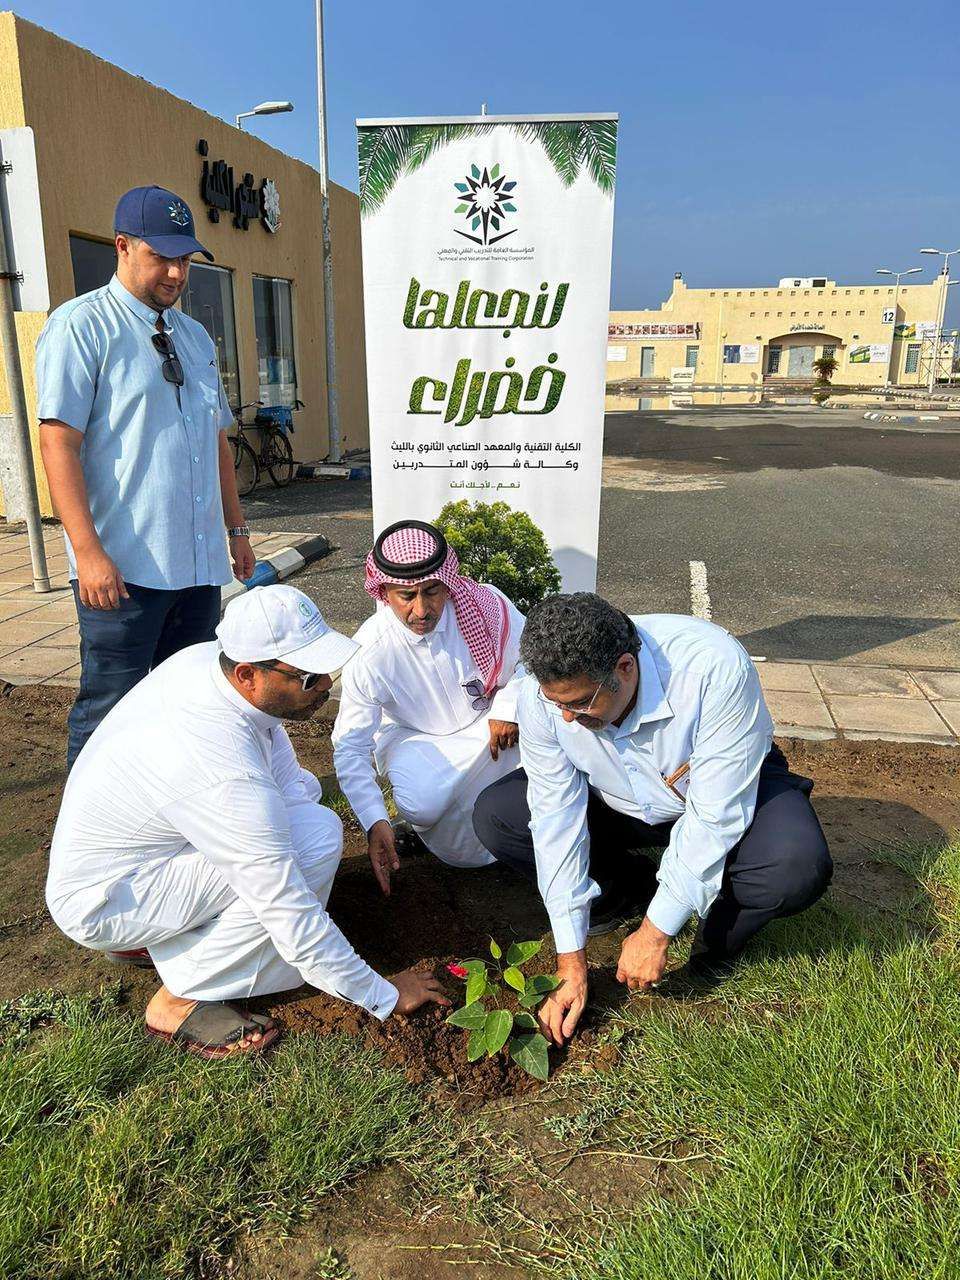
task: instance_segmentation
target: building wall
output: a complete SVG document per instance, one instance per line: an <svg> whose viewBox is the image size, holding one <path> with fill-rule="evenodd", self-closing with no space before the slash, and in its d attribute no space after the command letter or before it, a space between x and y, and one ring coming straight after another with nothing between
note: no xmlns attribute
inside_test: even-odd
<svg viewBox="0 0 960 1280"><path fill-rule="evenodd" d="M29 124L35 133L51 310L75 294L69 239L71 233L111 242L114 209L119 195L133 186L157 183L182 195L194 213L198 237L213 253L216 264L232 271L242 402L256 401L259 387L252 284L254 273L292 280L298 394L306 407L296 415L295 452L300 460L317 460L328 453L319 173L315 170L182 100L9 13L0 14L0 127ZM365 448L368 438L362 310L358 200L355 194L334 185L331 194L331 226L334 249L337 355L342 448ZM282 227L273 235L253 221L245 232L234 227L227 213L215 224L209 221L199 190L203 162L196 145L202 137L209 143L209 159L225 159L238 175L246 171L273 179L280 192ZM35 420L34 345L47 315L31 313L17 316L29 411ZM43 512L51 511L41 466L38 470ZM5 412L6 388L0 385L0 412Z"/></svg>
<svg viewBox="0 0 960 1280"><path fill-rule="evenodd" d="M757 384L790 380L788 348L792 346L813 347L816 359L826 345L834 346L838 365L832 381L844 385L873 386L885 384L888 372L886 363L850 363L850 348L871 344L892 346L891 381L916 386L922 379L922 372L905 373L909 339L892 341L893 324L883 322L882 313L894 305L894 287L885 285L839 286L828 280L826 289L765 287L733 289L691 289L679 278L669 299L656 310L611 312L608 348L626 348L626 359L607 359L608 382L641 377L641 348L654 348L654 378L670 378L672 369L684 366L687 346L699 346L695 384ZM900 287L897 309L897 325L937 321L940 284L934 283ZM700 337L667 338L619 337L613 331L617 325L699 323ZM759 345L759 361L747 364L723 364L724 345ZM768 373L771 345L783 348L779 373Z"/></svg>

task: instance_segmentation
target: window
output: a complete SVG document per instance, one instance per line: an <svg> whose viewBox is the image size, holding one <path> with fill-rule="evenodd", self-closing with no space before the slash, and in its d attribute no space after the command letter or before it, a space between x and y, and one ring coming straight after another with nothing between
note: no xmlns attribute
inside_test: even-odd
<svg viewBox="0 0 960 1280"><path fill-rule="evenodd" d="M83 294L105 285L115 272L116 262L116 252L113 242L105 243L70 234L69 238L76 296Z"/></svg>
<svg viewBox="0 0 960 1280"><path fill-rule="evenodd" d="M921 344L914 344L910 343L907 347L904 369L904 373L916 373L918 369L919 357Z"/></svg>
<svg viewBox="0 0 960 1280"><path fill-rule="evenodd" d="M822 352L822 356L826 359L835 357L836 348L835 345L824 345Z"/></svg>
<svg viewBox="0 0 960 1280"><path fill-rule="evenodd" d="M240 407L240 385L232 281L231 273L223 268L194 262L190 269L187 286L181 297L181 310L204 326L216 347L218 366L228 403L236 410Z"/></svg>
<svg viewBox="0 0 960 1280"><path fill-rule="evenodd" d="M782 347L778 346L770 346L768 350L768 363L767 372L771 374L779 373L780 368L780 364L782 352Z"/></svg>
<svg viewBox="0 0 960 1280"><path fill-rule="evenodd" d="M258 359L259 398L265 406L283 405L293 407L297 399L297 386L294 351L292 309L292 290L290 281L258 276L253 277L255 324Z"/></svg>
<svg viewBox="0 0 960 1280"><path fill-rule="evenodd" d="M695 369L697 368L698 356L699 347L695 345L686 346L685 367Z"/></svg>

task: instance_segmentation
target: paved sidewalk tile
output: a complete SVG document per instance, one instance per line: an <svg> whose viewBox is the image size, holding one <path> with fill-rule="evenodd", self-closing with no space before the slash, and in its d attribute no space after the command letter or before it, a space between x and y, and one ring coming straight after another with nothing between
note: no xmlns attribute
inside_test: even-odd
<svg viewBox="0 0 960 1280"><path fill-rule="evenodd" d="M68 625L36 641L36 645L40 647L75 647L79 654L80 634L79 625ZM3 630L0 626L0 641L1 643Z"/></svg>
<svg viewBox="0 0 960 1280"><path fill-rule="evenodd" d="M838 666L814 665L813 671L825 695L867 695L923 698L923 693L908 672L901 669L858 666Z"/></svg>
<svg viewBox="0 0 960 1280"><path fill-rule="evenodd" d="M17 647L29 645L64 629L68 624L58 618L48 619L31 614L13 618L0 624L0 645Z"/></svg>
<svg viewBox="0 0 960 1280"><path fill-rule="evenodd" d="M947 723L954 734L960 737L960 699L949 699L935 703L935 709Z"/></svg>
<svg viewBox="0 0 960 1280"><path fill-rule="evenodd" d="M818 693L818 687L810 666L802 663L782 663L767 662L756 664L761 685L765 691L782 691Z"/></svg>
<svg viewBox="0 0 960 1280"><path fill-rule="evenodd" d="M765 693L765 699L776 726L801 726L818 729L833 729L834 725L827 708L819 694L804 692L770 691Z"/></svg>
<svg viewBox="0 0 960 1280"><path fill-rule="evenodd" d="M834 695L826 699L838 726L844 730L898 734L914 734L924 736L944 736L945 725L931 704L924 699L896 697L880 695Z"/></svg>
<svg viewBox="0 0 960 1280"><path fill-rule="evenodd" d="M955 700L960 699L960 672L952 672L916 671L911 674L924 692L933 702L942 699L948 699Z"/></svg>
<svg viewBox="0 0 960 1280"><path fill-rule="evenodd" d="M14 681L19 679L43 681L59 675L77 664L77 651L74 647L64 648L42 647L34 645L0 658L4 678Z"/></svg>

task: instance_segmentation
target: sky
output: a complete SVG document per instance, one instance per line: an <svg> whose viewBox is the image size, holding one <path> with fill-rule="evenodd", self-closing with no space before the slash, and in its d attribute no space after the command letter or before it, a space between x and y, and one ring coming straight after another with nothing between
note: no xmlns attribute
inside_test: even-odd
<svg viewBox="0 0 960 1280"><path fill-rule="evenodd" d="M621 0L619 4L587 6L580 0L513 0L512 4L453 5L449 0L325 0L325 31L330 169L333 181L357 190L355 118L476 114L485 100L492 115L618 111L620 120L612 290L613 308L655 308L668 296L677 270L692 288L774 285L783 276L824 275L845 284L869 282L877 268L925 267L917 283L934 278L939 260L918 255L920 247L960 248L960 8L954 0L873 0L722 4L714 0ZM120 6L113 0L18 0L15 12L224 119L267 99L292 99L295 113L245 121L245 126L282 150L316 165L318 152L314 3L310 0L194 0L190 5ZM960 284L947 311L948 323L960 326Z"/></svg>

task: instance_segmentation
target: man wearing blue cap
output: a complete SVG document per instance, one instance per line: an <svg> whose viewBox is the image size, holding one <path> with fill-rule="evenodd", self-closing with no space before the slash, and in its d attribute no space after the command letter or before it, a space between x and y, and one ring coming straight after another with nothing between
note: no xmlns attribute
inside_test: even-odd
<svg viewBox="0 0 960 1280"><path fill-rule="evenodd" d="M203 326L174 308L186 285L192 253L213 256L196 238L191 210L179 196L156 185L132 189L120 198L115 214L116 273L107 285L65 303L51 314L36 347L41 451L55 508L64 526L81 636L81 683L69 720L68 769L103 716L154 666L183 647L212 639L220 611L220 589L231 577L249 578L255 563L237 492L233 456L224 431L234 422L220 381L215 346Z"/></svg>

